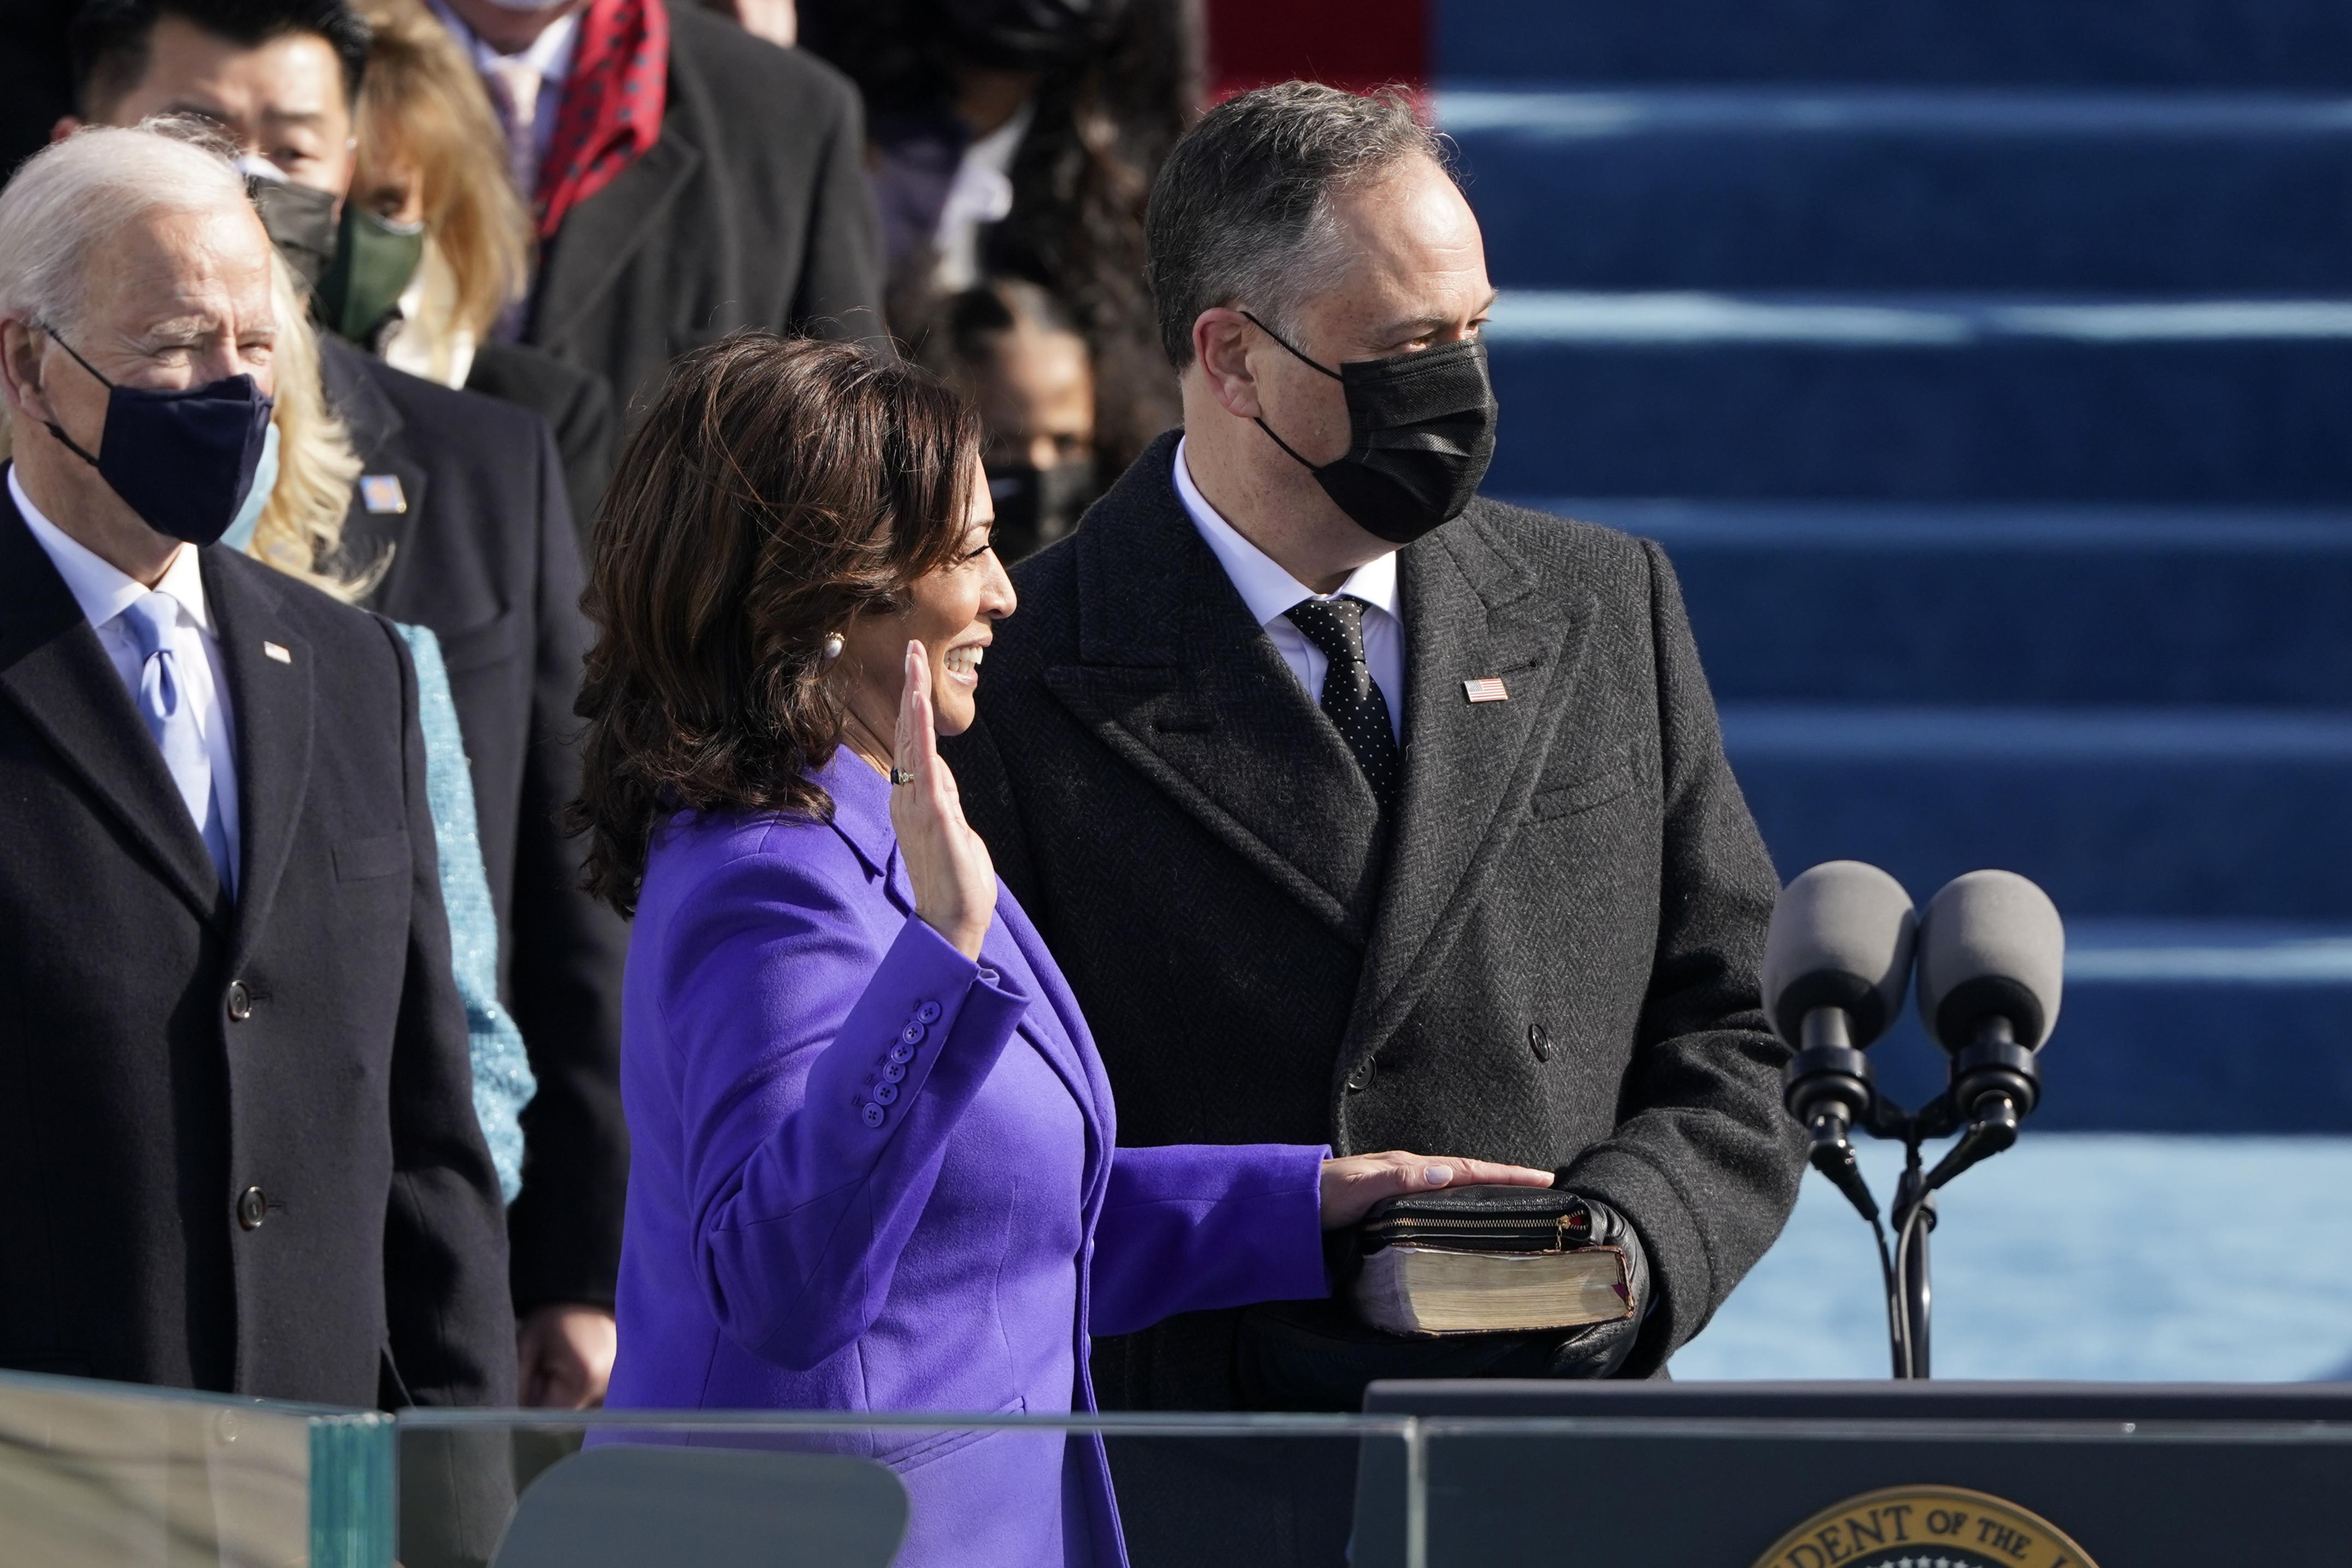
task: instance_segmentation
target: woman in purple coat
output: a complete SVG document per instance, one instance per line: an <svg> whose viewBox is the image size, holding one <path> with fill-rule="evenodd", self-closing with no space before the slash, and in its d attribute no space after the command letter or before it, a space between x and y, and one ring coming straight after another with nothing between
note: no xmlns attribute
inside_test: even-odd
<svg viewBox="0 0 2352 1568"><path fill-rule="evenodd" d="M625 983L623 1086L634 1144L611 1406L1057 1413L1091 1409L1088 1335L1132 1332L1172 1313L1327 1292L1320 1239L1389 1194L1469 1181L1548 1183L1546 1172L1399 1154L1335 1159L1313 1145L1116 1147L1113 1101L1092 1038L1055 965L965 821L934 739L970 725L983 650L1015 594L988 547L991 511L972 415L927 373L849 346L746 336L687 355L631 440L601 520L589 604L600 632L580 710L590 722L580 823L593 832L589 872L600 893L636 916ZM1101 1441L1028 1432L878 1435L860 1445L902 1475L914 1507L901 1564L1022 1567L1125 1561Z"/></svg>

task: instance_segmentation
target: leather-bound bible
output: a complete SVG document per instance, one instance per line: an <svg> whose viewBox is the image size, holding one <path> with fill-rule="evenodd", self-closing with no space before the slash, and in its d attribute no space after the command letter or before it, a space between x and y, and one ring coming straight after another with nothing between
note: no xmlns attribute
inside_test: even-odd
<svg viewBox="0 0 2352 1568"><path fill-rule="evenodd" d="M1360 1266L1351 1290L1357 1312L1364 1322L1390 1333L1418 1337L1567 1329L1624 1319L1633 1313L1626 1255L1621 1247L1591 1245L1590 1215L1576 1196L1547 1189L1503 1186L1465 1186L1387 1200L1373 1209L1359 1229Z"/></svg>

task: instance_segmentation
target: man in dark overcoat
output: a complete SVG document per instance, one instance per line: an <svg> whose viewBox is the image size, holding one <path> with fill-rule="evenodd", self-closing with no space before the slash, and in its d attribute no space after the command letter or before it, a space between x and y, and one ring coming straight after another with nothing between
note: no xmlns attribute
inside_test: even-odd
<svg viewBox="0 0 2352 1568"><path fill-rule="evenodd" d="M1756 972L1778 884L1731 771L1673 574L1655 544L1473 497L1491 451L1496 413L1478 332L1494 300L1475 219L1407 104L1296 83L1240 96L1209 113L1171 156L1151 197L1151 280L1186 413L1062 543L1016 573L1021 602L988 653L977 727L950 751L971 817L1070 978L1111 1071L1123 1143L1327 1141L1339 1151L1432 1147L1539 1166L1627 1220L1648 1276L1634 1326L1598 1354L1562 1348L1555 1375L1657 1376L1778 1235L1795 1199L1802 1151L1780 1099L1784 1052L1759 1013ZM1341 1404L1396 1361L1330 1304L1191 1315L1096 1347L1096 1384L1106 1405L1164 1410ZM1118 1469L1135 1562L1339 1561L1347 1531L1346 1469L1139 1447Z"/></svg>
<svg viewBox="0 0 2352 1568"><path fill-rule="evenodd" d="M0 1215L0 1367L346 1406L511 1403L516 1367L500 1195L472 1103L467 1020L453 980L413 665L393 625L213 543L249 492L274 383L270 245L234 170L209 152L152 131L104 129L79 135L31 160L0 195L0 382L13 457L0 484L0 1175L26 1198Z"/></svg>

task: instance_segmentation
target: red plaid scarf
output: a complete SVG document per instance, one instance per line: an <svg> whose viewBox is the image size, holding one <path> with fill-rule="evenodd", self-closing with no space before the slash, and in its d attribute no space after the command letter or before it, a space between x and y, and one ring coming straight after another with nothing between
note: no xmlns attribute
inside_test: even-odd
<svg viewBox="0 0 2352 1568"><path fill-rule="evenodd" d="M592 0L583 17L548 151L538 172L535 203L538 234L542 242L553 237L568 210L609 184L631 162L650 150L658 138L666 104L669 19L664 0Z"/></svg>

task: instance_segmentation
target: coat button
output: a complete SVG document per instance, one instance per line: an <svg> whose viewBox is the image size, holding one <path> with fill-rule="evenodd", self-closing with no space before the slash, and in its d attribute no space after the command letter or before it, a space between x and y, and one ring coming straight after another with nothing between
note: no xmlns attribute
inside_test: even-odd
<svg viewBox="0 0 2352 1568"><path fill-rule="evenodd" d="M1361 1092L1370 1088L1375 1079L1375 1066L1373 1061L1366 1060L1356 1066L1346 1078L1345 1082L1347 1089L1353 1092Z"/></svg>
<svg viewBox="0 0 2352 1568"><path fill-rule="evenodd" d="M917 1009L915 1016L921 1022L927 1025L937 1021L941 1015L941 1007L935 1001L927 1000Z"/></svg>
<svg viewBox="0 0 2352 1568"><path fill-rule="evenodd" d="M927 1037L927 1030L925 1024L918 1019L908 1023L898 1038L901 1044L909 1047L919 1046Z"/></svg>
<svg viewBox="0 0 2352 1568"><path fill-rule="evenodd" d="M257 1186L249 1186L238 1197L236 1206L236 1215L240 1227L248 1231L259 1228L266 1218L268 1201L263 1190Z"/></svg>
<svg viewBox="0 0 2352 1568"><path fill-rule="evenodd" d="M864 1105L861 1114L864 1124L870 1128L878 1128L883 1125L887 1114L879 1104L869 1103Z"/></svg>
<svg viewBox="0 0 2352 1568"><path fill-rule="evenodd" d="M250 1017L252 1009L251 993L242 980L233 980L227 990L226 1007L227 1016L231 1021L243 1022Z"/></svg>
<svg viewBox="0 0 2352 1568"><path fill-rule="evenodd" d="M887 1106L895 1103L900 1093L895 1083L885 1082L875 1085L871 1091L873 1103L883 1106Z"/></svg>
<svg viewBox="0 0 2352 1568"><path fill-rule="evenodd" d="M886 1064L881 1071L880 1077L885 1083L895 1084L903 1081L906 1075L906 1069L903 1064L894 1061Z"/></svg>
<svg viewBox="0 0 2352 1568"><path fill-rule="evenodd" d="M901 1043L893 1046L887 1054L887 1060L888 1063L901 1066L912 1061L917 1052L913 1048Z"/></svg>
<svg viewBox="0 0 2352 1568"><path fill-rule="evenodd" d="M1528 1040L1535 1057L1540 1061L1549 1061L1552 1054L1551 1045L1548 1032L1540 1023L1531 1023L1528 1030Z"/></svg>

